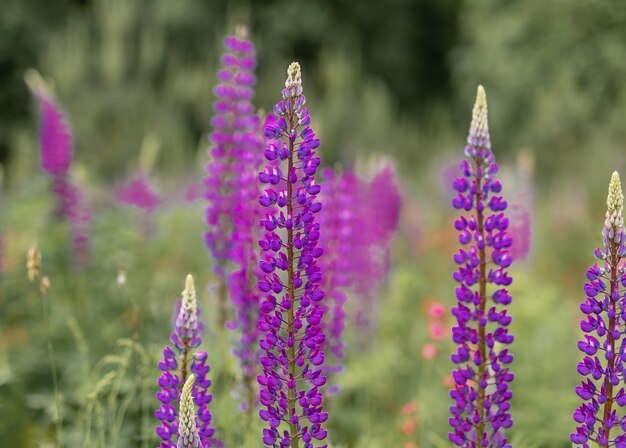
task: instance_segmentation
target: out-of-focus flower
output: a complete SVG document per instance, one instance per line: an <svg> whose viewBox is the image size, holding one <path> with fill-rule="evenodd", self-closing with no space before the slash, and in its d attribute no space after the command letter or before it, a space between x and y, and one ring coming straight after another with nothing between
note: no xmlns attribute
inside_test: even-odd
<svg viewBox="0 0 626 448"><path fill-rule="evenodd" d="M36 244L28 248L26 266L27 270L27 274L29 281L34 282L38 278L40 273L41 263L42 258L41 253Z"/></svg>
<svg viewBox="0 0 626 448"><path fill-rule="evenodd" d="M327 372L341 372L344 358L344 347L343 334L347 324L348 310L346 305L350 296L355 303L351 308L355 311L354 322L362 327L360 333L369 338L374 320L378 290L389 269L392 237L398 226L401 199L393 170L390 165L382 165L369 183L352 171L344 170L337 173L328 168L322 171L325 186L322 195L324 207L319 214L320 227L324 230L320 237L320 243L325 249L324 257L320 259L320 267L326 274L323 285L327 298L325 307L327 338L326 343L333 357L327 365Z"/></svg>
<svg viewBox="0 0 626 448"><path fill-rule="evenodd" d="M215 261L215 273L221 278L222 284L217 297L219 304L218 324L240 332L240 341L234 352L240 359L243 393L246 397L245 408L254 408L255 368L258 364L258 349L259 293L255 286L262 273L257 264L257 241L261 232L259 225L262 214L257 199L260 191L257 176L262 159L264 139L261 132L260 119L255 113L252 101L256 79L253 73L256 63L254 44L248 39L248 29L238 25L235 35L224 38L226 52L222 57L222 66L218 72L219 85L214 90L216 97L214 108L216 113L212 120L212 127L210 157L204 187L204 195L208 203L206 211L206 221L209 228L205 235L205 241ZM232 322L229 318L231 306L235 309L236 318ZM228 305L226 292L231 297Z"/></svg>
<svg viewBox="0 0 626 448"><path fill-rule="evenodd" d="M148 212L154 211L161 202L161 200L157 193L152 189L145 178L135 178L137 179L132 179L125 184L119 185L116 189L115 197L118 202L130 205Z"/></svg>
<svg viewBox="0 0 626 448"><path fill-rule="evenodd" d="M423 345L422 350L422 357L426 360L431 360L435 359L438 354L438 349L436 345L432 343L427 343Z"/></svg>
<svg viewBox="0 0 626 448"><path fill-rule="evenodd" d="M119 287L123 287L126 286L127 279L126 277L126 273L125 269L120 269L118 272L117 279L117 283Z"/></svg>
<svg viewBox="0 0 626 448"><path fill-rule="evenodd" d="M84 200L82 191L69 179L69 169L72 161L73 149L72 137L66 117L47 86L39 74L33 70L27 72L26 79L33 95L40 107L40 157L42 170L52 177L52 189L57 198L57 213L68 221L72 235L72 249L75 265L79 266L85 264L89 248L88 236L91 213Z"/></svg>
<svg viewBox="0 0 626 448"><path fill-rule="evenodd" d="M417 412L418 408L418 406L416 402L412 401L404 404L401 409L401 413L404 415L410 415Z"/></svg>
<svg viewBox="0 0 626 448"><path fill-rule="evenodd" d="M444 378L442 383L443 383L444 386L450 389L454 388L456 383L455 382L453 377L451 374L447 374Z"/></svg>
<svg viewBox="0 0 626 448"><path fill-rule="evenodd" d="M417 421L414 419L410 419L412 420L408 420L401 425L401 430L405 435L409 435L414 434L417 429L417 425L418 427Z"/></svg>
<svg viewBox="0 0 626 448"><path fill-rule="evenodd" d="M48 277L49 276L44 275L41 280L40 285L40 290L42 294L47 294L51 286L51 283Z"/></svg>

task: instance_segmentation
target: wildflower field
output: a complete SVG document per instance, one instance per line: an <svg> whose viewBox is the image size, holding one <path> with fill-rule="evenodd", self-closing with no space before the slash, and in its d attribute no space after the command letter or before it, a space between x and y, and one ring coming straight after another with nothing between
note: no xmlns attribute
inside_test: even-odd
<svg viewBox="0 0 626 448"><path fill-rule="evenodd" d="M35 0L8 0L0 9L0 447L402 448L481 447L505 448L626 447L626 253L621 176L626 171L626 3L589 0L440 1L330 2L231 0L67 0L52 4Z"/></svg>

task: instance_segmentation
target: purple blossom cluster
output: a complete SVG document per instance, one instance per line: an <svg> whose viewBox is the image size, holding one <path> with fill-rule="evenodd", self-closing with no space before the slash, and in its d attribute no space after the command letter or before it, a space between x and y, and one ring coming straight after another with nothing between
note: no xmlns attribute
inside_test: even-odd
<svg viewBox="0 0 626 448"><path fill-rule="evenodd" d="M453 372L454 386L450 393L454 403L450 408L452 416L449 421L452 427L449 438L457 447L510 447L503 431L513 424L509 410L512 393L508 386L514 377L509 365L514 359L506 347L514 341L508 330L511 319L505 307L512 302L507 287L513 282L506 271L513 261L508 251L513 241L507 233L509 222L504 213L507 203L500 194L503 185L495 178L498 168L491 149L488 125L486 96L483 87L479 86L465 153L469 160L463 160L460 165L461 175L454 180L453 186L458 194L452 201L454 208L465 212L455 222L462 248L453 256L458 268L453 277L459 285L456 289L457 305L451 310L458 324L452 328L452 339L459 346L450 358L457 366Z"/></svg>
<svg viewBox="0 0 626 448"><path fill-rule="evenodd" d="M240 343L234 353L240 358L243 377L243 384L247 394L246 407L254 406L253 394L255 367L258 363L258 336L259 294L254 285L260 272L258 268L255 242L258 238L261 210L257 202L259 189L256 177L262 158L263 140L259 118L255 113L252 101L256 79L253 73L256 63L254 46L247 38L246 27L239 26L235 36L228 36L224 41L227 51L222 58L223 68L217 73L220 83L215 89L216 100L214 106L216 114L212 120L213 132L211 136L212 145L210 152L212 159L207 168L208 173L205 179L205 198L208 202L206 218L209 229L205 235L206 243L216 262L216 273L222 278L224 287L218 297L220 304L220 323L225 324L227 320L226 289L236 312L236 324L228 326L237 328L241 334Z"/></svg>
<svg viewBox="0 0 626 448"><path fill-rule="evenodd" d="M211 384L208 374L210 370L207 360L207 353L198 349L202 342L201 332L204 327L203 323L199 320L199 310L197 306L195 287L192 276L188 275L186 281L185 288L179 301L177 315L170 339L174 347L166 346L163 352L163 360L157 365L162 372L158 380L159 390L156 396L161 405L154 415L161 421L155 430L161 441L160 448L173 448L177 446L173 439L180 432L177 410L181 395L181 389L190 374L196 375L192 390L193 400L198 409L196 417L196 428L204 448L215 447L221 447L222 443L213 437L215 431L211 426L212 417L209 407L212 397L208 390Z"/></svg>
<svg viewBox="0 0 626 448"><path fill-rule="evenodd" d="M126 183L118 186L115 192L115 198L118 203L127 204L139 210L139 227L142 234L145 238L151 237L154 233L154 225L150 216L161 203L161 199L157 192L152 188L144 175L130 180Z"/></svg>
<svg viewBox="0 0 626 448"><path fill-rule="evenodd" d="M258 176L265 189L259 198L259 203L268 210L262 224L265 231L259 241L263 254L260 266L264 274L258 285L263 294L260 327L263 332L260 344L263 354L260 361L264 372L257 378L260 388L260 416L269 426L263 430L263 444L273 447L298 447L300 440L308 448L325 439L328 433L322 426L329 416L322 409L323 398L321 388L327 382L323 372L325 336L321 325L323 314L322 272L317 261L324 252L318 245L320 237L320 224L315 222L315 215L323 208L317 197L321 189L314 178L321 161L315 154L320 142L310 126L310 118L302 88L300 65L293 62L289 67L281 101L274 106L275 119L267 123L263 133L270 141L263 152L269 163Z"/></svg>
<svg viewBox="0 0 626 448"><path fill-rule="evenodd" d="M328 367L328 372L337 372L341 370L344 357L344 340L343 335L346 325L347 311L345 307L348 295L352 290L358 300L355 306L357 310L356 322L370 324L374 313L376 294L379 285L387 273L390 265L391 239L398 226L401 203L401 198L391 166L383 165L369 182L360 178L352 171L346 170L337 175L330 169L325 169L322 173L324 180L324 209L320 212L319 221L324 231L320 238L320 243L325 249L325 254L320 260L320 267L326 274L324 284L327 300L325 326L327 330L327 344L338 365Z"/></svg>
<svg viewBox="0 0 626 448"><path fill-rule="evenodd" d="M583 361L578 364L577 371L583 378L580 385L576 387L576 393L584 401L572 415L578 427L571 437L572 445L588 448L592 442L602 447L626 448L626 416L621 408L626 407L626 394L624 386L626 338L623 337L623 329L626 318L625 304L626 272L623 261L626 256L626 233L624 229L623 210L624 198L619 177L616 171L612 176L608 193L606 218L603 229L603 248L595 248L595 257L600 261L587 270L586 275L588 282L584 285L585 299L580 308L585 317L579 324L584 336L578 343L579 350L584 354Z"/></svg>
<svg viewBox="0 0 626 448"><path fill-rule="evenodd" d="M139 209L151 212L155 210L161 203L161 199L156 191L153 190L145 178L139 177L131 180L124 184L120 185L116 188L115 197L118 202L130 205Z"/></svg>
<svg viewBox="0 0 626 448"><path fill-rule="evenodd" d="M72 136L65 115L42 80L31 85L33 94L40 107L40 159L42 169L52 177L52 189L57 199L57 214L67 220L71 230L73 262L77 266L83 265L87 260L89 245L88 235L91 218L91 212L85 203L82 191L69 179L69 170L72 161L73 149Z"/></svg>

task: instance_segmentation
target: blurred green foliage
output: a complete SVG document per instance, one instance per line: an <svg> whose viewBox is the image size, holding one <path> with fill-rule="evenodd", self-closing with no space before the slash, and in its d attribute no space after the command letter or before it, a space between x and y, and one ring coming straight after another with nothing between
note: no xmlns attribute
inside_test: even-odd
<svg viewBox="0 0 626 448"><path fill-rule="evenodd" d="M515 380L513 447L567 447L575 404L577 319L585 268L600 237L606 188L611 171L626 169L626 4L593 0L434 0L350 1L102 0L80 1L5 0L0 16L0 161L5 167L0 192L0 233L4 235L4 271L0 273L0 438L5 446L52 446L55 416L39 290L26 279L23 265L27 247L37 240L44 254L44 272L51 277L52 340L58 357L66 446L155 446L152 428L157 358L168 337L175 300L187 272L195 273L199 285L211 285L210 261L202 245L203 204L182 202L184 186L202 177L221 39L240 22L250 24L259 59L256 105L268 111L278 96L288 61L302 61L305 90L326 165L338 162L366 167L371 157L395 157L405 195L405 209L390 278L381 293L379 323L370 345L364 347L357 329L350 327L347 370L337 378L342 390L328 399L330 436L333 448L399 446L410 440L422 447L447 447L448 394L442 381L450 368L448 342L438 344L439 356L430 362L421 357L428 336L423 304L428 297L453 305L450 256L456 243L447 196L441 180L443 170L461 156L476 84L487 87L494 151L502 163L506 190L514 200L524 191L534 220L531 258L514 269ZM72 271L66 249L67 228L52 218L53 199L37 162L36 114L21 76L31 66L51 79L71 121L76 143L74 177L83 185L96 213L92 231L92 263L85 271ZM204 343L213 365L215 423L227 446L258 447L259 421L244 422L233 392L237 377L228 334L215 326L211 288L199 294L209 324ZM153 176L166 202L154 216L155 238L147 241L137 229L137 215L111 201L111 185L136 171L140 150L147 135L161 147ZM404 435L402 406L409 401L419 405L417 432ZM128 283L120 286L115 279L124 270Z"/></svg>

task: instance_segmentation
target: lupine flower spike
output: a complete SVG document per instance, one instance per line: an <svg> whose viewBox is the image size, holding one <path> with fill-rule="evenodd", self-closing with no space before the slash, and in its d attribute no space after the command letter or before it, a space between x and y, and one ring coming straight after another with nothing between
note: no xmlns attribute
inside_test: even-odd
<svg viewBox="0 0 626 448"><path fill-rule="evenodd" d="M586 297L580 308L586 317L580 322L580 327L584 334L577 347L584 353L583 361L578 364L577 371L584 378L580 386L576 386L576 393L584 401L572 416L578 425L575 433L571 434L572 445L587 448L592 444L604 447L626 448L626 417L622 410L618 415L618 410L626 405L626 394L624 388L624 352L626 348L626 340L623 336L623 327L626 319L625 302L626 273L622 262L626 254L623 209L624 198L618 173L614 172L611 178L608 193L606 218L603 230L603 248L595 248L595 257L600 261L589 268L586 273L588 281L584 287Z"/></svg>
<svg viewBox="0 0 626 448"><path fill-rule="evenodd" d="M222 446L221 442L213 438L214 430L211 426L212 415L207 407L213 398L207 391L211 384L211 380L207 376L211 367L207 364L207 353L199 350L195 351L202 343L200 334L203 328L203 324L199 319L199 310L197 306L195 286L192 275L188 275L182 297L179 304L173 332L170 339L175 347L166 346L163 352L163 359L158 365L162 373L158 381L160 388L157 397L161 404L155 415L161 422L156 431L162 441L160 447L165 448L172 448L176 446L172 439L173 435L184 429L179 427L183 422L182 415L178 418L175 404L179 401L181 384L189 382L187 377L192 378L194 403L199 407L195 425L203 447L209 448ZM181 441L179 437L179 446L197 446L195 445L180 445Z"/></svg>
<svg viewBox="0 0 626 448"><path fill-rule="evenodd" d="M269 426L263 430L262 442L268 447L298 448L301 440L305 448L311 448L328 435L322 426L329 416L322 409L323 394L320 389L327 381L322 371L324 360L323 346L325 337L321 329L323 293L319 286L323 276L316 261L324 253L317 245L320 235L320 226L315 221L315 214L321 210L322 204L316 200L321 188L314 179L320 160L315 151L320 143L310 126L310 117L302 90L300 65L294 62L289 67L281 101L273 107L277 120L268 123L263 132L270 141L265 150L265 157L270 163L258 178L267 187L258 200L269 211L262 223L266 231L259 243L265 254L259 265L265 274L258 287L264 294L260 327L264 334L261 340L263 374L258 376L260 387L261 417Z"/></svg>
<svg viewBox="0 0 626 448"><path fill-rule="evenodd" d="M452 339L459 346L450 359L458 366L453 372L455 385L450 393L455 403L450 408L452 415L449 421L453 429L448 438L458 447L510 447L503 430L513 425L509 411L511 394L509 383L514 379L509 367L513 357L506 347L514 341L507 328L512 320L505 308L512 301L506 287L513 281L506 271L512 260L508 250L513 240L506 234L509 222L503 213L507 204L499 194L503 187L495 177L498 167L491 149L488 126L487 103L484 89L479 85L465 153L469 160L463 160L460 165L462 175L454 180L453 186L458 194L452 201L454 208L467 212L456 219L455 226L460 233L459 240L463 247L453 256L458 268L453 277L460 284L456 289L457 306L453 307L452 314L456 317L457 325L452 328Z"/></svg>
<svg viewBox="0 0 626 448"><path fill-rule="evenodd" d="M73 151L72 135L65 114L57 103L52 93L40 75L35 70L29 70L26 75L26 81L30 88L33 95L39 104L41 112L40 125L40 159L42 170L49 174L52 180L52 189L57 198L57 214L68 220L72 234L72 247L75 265L81 265L85 263L88 250L88 231L91 213L85 203L82 192L69 178L69 169L72 161Z"/></svg>
<svg viewBox="0 0 626 448"><path fill-rule="evenodd" d="M182 390L180 402L179 422L177 448L204 448L198 433L195 420L196 410L192 394L193 386L195 382L195 377L192 373L187 379Z"/></svg>
<svg viewBox="0 0 626 448"><path fill-rule="evenodd" d="M242 350L237 352L241 359L244 370L249 370L251 353L255 355L257 350L251 349L259 343L256 335L257 319L252 316L258 315L258 293L251 286L256 282L250 278L256 258L253 233L260 217L260 211L255 199L258 195L258 183L254 181L261 162L263 141L260 131L260 124L252 103L256 78L253 73L256 63L254 45L248 38L247 28L239 25L234 36L227 36L224 41L227 51L222 58L222 67L218 73L219 83L215 89L216 100L214 104L215 114L211 121L212 127L210 156L205 183L205 198L208 202L206 213L206 221L209 228L205 235L205 241L215 261L215 271L221 280L220 289L217 297L219 306L218 319L220 325L226 324L230 316L230 307L227 302L229 294L236 310L242 333Z"/></svg>
<svg viewBox="0 0 626 448"><path fill-rule="evenodd" d="M341 372L344 358L344 340L343 335L346 325L348 292L353 292L354 304L351 308L356 311L355 320L361 327L359 333L369 338L371 333L378 289L389 270L392 238L398 226L401 203L401 199L392 166L382 165L369 183L361 179L352 171L346 170L336 174L329 168L323 169L324 189L322 197L325 206L319 215L319 222L324 231L320 237L320 243L325 249L324 257L320 258L320 267L325 274L323 286L326 295L325 304L325 316L326 344L333 359L326 363L326 372L331 373ZM333 385L329 390L337 391Z"/></svg>

